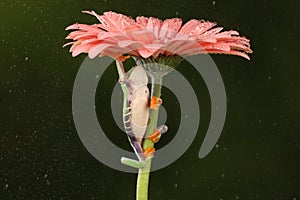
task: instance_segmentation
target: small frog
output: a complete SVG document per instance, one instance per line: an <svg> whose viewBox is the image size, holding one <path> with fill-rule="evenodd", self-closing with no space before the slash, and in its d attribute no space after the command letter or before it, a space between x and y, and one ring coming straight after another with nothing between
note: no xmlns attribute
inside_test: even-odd
<svg viewBox="0 0 300 200"><path fill-rule="evenodd" d="M123 61L127 58L121 57L115 61L116 62L119 75L119 81L124 94L123 111L123 119L124 127L131 145L133 148L138 158L138 161L127 158L122 157L121 162L126 165L137 168L141 168L145 165L145 161L153 157L153 153L155 152L155 148L149 148L144 151L142 146L144 139L144 135L148 124L149 118L149 113L150 109L157 109L161 105L162 101L161 99L155 96L149 101L149 90L147 86L148 81L148 77L144 68L140 66L134 67L126 73L123 66ZM161 136L161 134L167 132L167 126L162 125L157 128L153 134L147 138L151 140L156 144Z"/></svg>

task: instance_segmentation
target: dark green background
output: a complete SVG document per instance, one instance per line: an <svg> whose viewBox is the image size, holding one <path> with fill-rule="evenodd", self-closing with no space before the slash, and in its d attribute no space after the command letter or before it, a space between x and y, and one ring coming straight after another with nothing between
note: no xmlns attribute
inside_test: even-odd
<svg viewBox="0 0 300 200"><path fill-rule="evenodd" d="M299 1L285 1L259 0L255 1L217 0L214 6L213 1L156 0L140 1L129 0L125 1L110 0L104 1L73 0L63 1L13 1L9 0L0 2L0 139L0 199L134 199L136 175L118 172L103 165L89 154L82 144L76 132L72 116L71 102L73 83L78 69L86 55L81 55L75 58L71 58L67 48L62 49L67 33L63 28L75 22L96 23L96 19L85 14L81 14L81 10L94 10L100 13L111 10L133 16L142 15L162 18L179 17L186 21L193 18L215 21L226 29L235 29L250 39L254 53L249 61L234 56L216 55L212 56L222 74L228 98L228 109L226 123L218 145L206 158L200 160L197 155L209 122L209 98L205 84L184 61L178 68L191 82L201 101L202 119L198 136L186 153L178 160L168 167L151 174L150 199L170 199L230 200L235 199L250 200L254 199L271 200L295 200L300 198L299 130L299 102L300 90L298 78L300 74L299 63ZM110 96L104 93L110 90L111 84L116 82L116 71L113 67L108 69L97 94L97 109L99 118L113 142L126 149L130 149L126 137L114 125L106 108L110 101ZM176 100L170 91L164 89L165 106L174 112L168 119L170 130L159 145L162 146L169 141L178 126Z"/></svg>

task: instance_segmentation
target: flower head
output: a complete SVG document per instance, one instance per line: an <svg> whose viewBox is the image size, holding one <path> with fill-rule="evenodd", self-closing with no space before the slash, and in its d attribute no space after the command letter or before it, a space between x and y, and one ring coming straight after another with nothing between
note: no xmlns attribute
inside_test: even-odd
<svg viewBox="0 0 300 200"><path fill-rule="evenodd" d="M72 45L69 52L72 52L72 56L76 56L82 53L88 53L89 57L93 58L97 56L109 56L116 58L124 54L144 58L156 58L161 55L166 56L176 55L183 56L210 53L214 53L236 55L249 59L248 53L252 53L250 46L249 39L240 36L237 31L222 31L223 27L215 27L216 23L200 20L192 19L183 25L181 19L177 18L162 20L152 17L137 17L136 20L121 14L113 12L106 12L102 15L99 15L93 11L82 11L85 13L93 15L98 19L100 23L91 25L81 24L77 23L67 27L66 30L74 30L65 38L73 40L63 46Z"/></svg>

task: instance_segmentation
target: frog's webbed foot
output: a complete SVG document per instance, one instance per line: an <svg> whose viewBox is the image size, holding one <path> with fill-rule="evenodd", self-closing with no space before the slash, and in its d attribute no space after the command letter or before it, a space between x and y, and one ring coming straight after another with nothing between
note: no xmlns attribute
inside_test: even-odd
<svg viewBox="0 0 300 200"><path fill-rule="evenodd" d="M150 159L154 157L154 153L156 150L156 149L152 147L148 147L143 153L143 156L145 161Z"/></svg>
<svg viewBox="0 0 300 200"><path fill-rule="evenodd" d="M153 96L150 101L150 109L152 109L157 110L158 108L162 103L162 99L156 96Z"/></svg>
<svg viewBox="0 0 300 200"><path fill-rule="evenodd" d="M160 139L162 134L166 133L168 129L169 128L165 125L160 125L156 130L155 128L155 132L149 136L148 135L148 139L150 139L153 143L157 143Z"/></svg>
<svg viewBox="0 0 300 200"><path fill-rule="evenodd" d="M122 55L117 58L117 59L119 62L123 62L130 58L130 56L128 55Z"/></svg>

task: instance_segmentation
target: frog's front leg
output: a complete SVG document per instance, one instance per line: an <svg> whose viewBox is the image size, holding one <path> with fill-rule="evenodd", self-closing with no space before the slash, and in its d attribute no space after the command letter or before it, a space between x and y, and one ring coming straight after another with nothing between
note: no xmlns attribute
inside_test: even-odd
<svg viewBox="0 0 300 200"><path fill-rule="evenodd" d="M153 96L150 101L150 109L158 110L159 107L162 103L162 99L156 96Z"/></svg>

